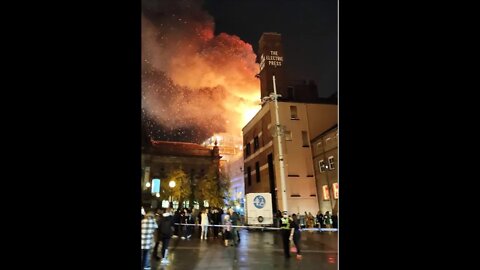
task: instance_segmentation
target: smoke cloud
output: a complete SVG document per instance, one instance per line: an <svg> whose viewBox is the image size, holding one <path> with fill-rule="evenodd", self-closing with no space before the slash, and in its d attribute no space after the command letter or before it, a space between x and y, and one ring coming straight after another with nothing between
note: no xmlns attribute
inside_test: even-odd
<svg viewBox="0 0 480 270"><path fill-rule="evenodd" d="M202 9L202 1L152 0L142 0L142 104L144 123L148 128L151 136L157 139L172 139L199 142L218 132L225 132L235 135L241 136L241 129L260 108L259 103L260 99L259 82L255 77L259 69L255 61L256 56L250 44L246 43L236 36L224 33L214 36L214 19Z"/></svg>

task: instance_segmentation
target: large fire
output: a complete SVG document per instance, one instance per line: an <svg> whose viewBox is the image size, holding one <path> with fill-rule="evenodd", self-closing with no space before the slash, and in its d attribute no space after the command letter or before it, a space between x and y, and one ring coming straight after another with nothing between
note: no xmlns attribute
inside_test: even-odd
<svg viewBox="0 0 480 270"><path fill-rule="evenodd" d="M226 132L240 136L242 127L251 119L260 108L259 103L260 99L259 82L255 76L260 69L255 62L256 57L251 45L242 41L239 37L222 33L215 36L213 18L203 11L199 1L162 1L144 0L142 4L142 107L146 116L163 127L168 127L171 132L186 132L185 129L197 130L186 135L192 140L199 142L203 140L202 136L209 136L216 132Z"/></svg>

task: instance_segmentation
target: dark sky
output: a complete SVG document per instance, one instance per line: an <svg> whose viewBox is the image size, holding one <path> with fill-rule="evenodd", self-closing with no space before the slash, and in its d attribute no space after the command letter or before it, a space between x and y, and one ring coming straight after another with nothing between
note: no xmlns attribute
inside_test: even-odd
<svg viewBox="0 0 480 270"><path fill-rule="evenodd" d="M236 35L253 46L255 53L258 48L258 40L263 32L277 32L282 34L285 57L285 66L292 79L300 79L313 80L318 84L319 97L326 97L337 91L337 0L204 0L204 7L215 19L215 34L225 32L232 35Z"/></svg>

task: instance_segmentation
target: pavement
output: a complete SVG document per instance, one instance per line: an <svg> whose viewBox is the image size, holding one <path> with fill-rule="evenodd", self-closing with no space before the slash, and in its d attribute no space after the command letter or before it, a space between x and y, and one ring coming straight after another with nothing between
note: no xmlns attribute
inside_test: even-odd
<svg viewBox="0 0 480 270"><path fill-rule="evenodd" d="M301 251L303 256L303 260L296 260L294 252L289 259L284 258L281 237L278 231L240 229L240 236L241 241L237 247L231 246L225 247L221 238L215 239L211 236L206 240L201 240L199 232L197 227L191 239L187 239L175 238L170 241L168 258L171 264L167 265L160 265L160 261L152 258L151 263L152 270L156 270L163 269L167 270L207 269L211 270L230 269L240 270L253 269L265 270L274 269L297 269L306 270L310 269L327 270L338 269L338 232L315 232L303 231L301 239ZM161 256L161 248L159 247L158 255Z"/></svg>

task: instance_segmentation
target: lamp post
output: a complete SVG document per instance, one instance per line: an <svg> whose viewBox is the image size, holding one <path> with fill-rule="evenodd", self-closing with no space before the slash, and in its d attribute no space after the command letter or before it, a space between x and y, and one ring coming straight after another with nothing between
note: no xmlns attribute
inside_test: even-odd
<svg viewBox="0 0 480 270"><path fill-rule="evenodd" d="M176 186L176 182L173 180L172 179L169 183L169 187L172 189ZM173 208L173 199L171 194L170 197L170 207Z"/></svg>
<svg viewBox="0 0 480 270"><path fill-rule="evenodd" d="M277 94L275 77L273 74L273 84L274 92L267 97L262 98L262 102L270 101L274 101L275 105L275 117L276 122L275 124L276 128L276 132L278 147L278 152L280 175L281 188L282 200L282 205L283 211L288 211L287 198L286 190L285 169L284 159L283 152L283 144L282 146L283 140L283 131L280 124L279 111L277 98L282 97L282 95Z"/></svg>

